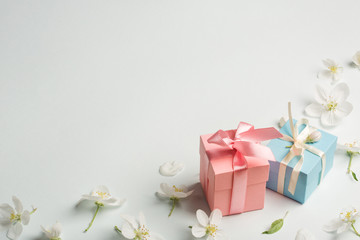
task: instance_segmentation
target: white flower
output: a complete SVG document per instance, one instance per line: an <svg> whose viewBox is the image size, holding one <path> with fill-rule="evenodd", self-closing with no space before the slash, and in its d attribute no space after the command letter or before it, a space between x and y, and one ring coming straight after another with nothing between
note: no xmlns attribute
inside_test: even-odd
<svg viewBox="0 0 360 240"><path fill-rule="evenodd" d="M338 144L338 148L343 150L352 152L356 153L360 153L360 141L358 140L348 143L340 144Z"/></svg>
<svg viewBox="0 0 360 240"><path fill-rule="evenodd" d="M295 240L316 240L316 239L312 233L305 229L300 229L297 233L296 238L295 236Z"/></svg>
<svg viewBox="0 0 360 240"><path fill-rule="evenodd" d="M0 207L0 216L1 214L0 223L0 227L4 228L4 229L8 230L7 235L8 239L18 239L21 234L23 230L23 228L22 224L25 225L29 224L31 214L37 210L35 209L34 208L32 212L26 211L28 210L23 211L23 206L21 202L17 197L13 196L12 198L13 204L14 202L15 209L8 204L1 204Z"/></svg>
<svg viewBox="0 0 360 240"><path fill-rule="evenodd" d="M178 187L177 188L174 184L171 188L168 184L164 183L161 183L160 185L160 189L157 194L164 198L168 198L170 199L175 198L182 199L180 198L185 198L189 196L193 193L193 190L189 191L187 187L185 185L181 185Z"/></svg>
<svg viewBox="0 0 360 240"><path fill-rule="evenodd" d="M341 212L338 218L334 219L327 224L323 227L323 230L327 232L334 232L338 233L338 234L348 230L351 226L355 231L354 225L353 225L356 221L356 220L360 215L358 211L354 208L350 208Z"/></svg>
<svg viewBox="0 0 360 240"><path fill-rule="evenodd" d="M315 117L320 117L323 125L328 126L333 126L339 124L343 118L349 114L353 108L352 104L346 101L349 95L349 89L348 85L344 83L337 84L332 90L317 85L317 91L315 97L316 102L312 103L305 108L305 112L310 116Z"/></svg>
<svg viewBox="0 0 360 240"><path fill-rule="evenodd" d="M164 183L161 183L160 185L160 189L157 193L160 197L168 199L172 201L172 208L168 216L170 217L174 209L177 202L181 199L185 198L189 196L193 193L194 190L189 191L187 187L185 185L181 185L178 187L177 188L174 184L171 188L168 184Z"/></svg>
<svg viewBox="0 0 360 240"><path fill-rule="evenodd" d="M167 162L160 166L159 171L162 176L174 176L178 174L179 172L183 170L184 166L182 163L178 163L174 161L172 162Z"/></svg>
<svg viewBox="0 0 360 240"><path fill-rule="evenodd" d="M62 227L60 223L56 222L51 228L46 228L42 226L41 227L42 230L48 239L49 238L51 240L61 240L60 236L62 231Z"/></svg>
<svg viewBox="0 0 360 240"><path fill-rule="evenodd" d="M112 206L121 206L125 201L125 199L119 199L112 196L106 186L101 185L94 188L94 189L90 194L86 194L82 195L81 201L84 200L94 201L94 202L103 206L105 205Z"/></svg>
<svg viewBox="0 0 360 240"><path fill-rule="evenodd" d="M356 53L353 57L352 59L354 64L359 68L360 68L360 51L356 52Z"/></svg>
<svg viewBox="0 0 360 240"><path fill-rule="evenodd" d="M323 63L327 69L325 70L320 71L318 75L318 78L323 78L332 79L332 84L336 83L337 81L341 79L342 71L343 73L343 68L337 64L337 63L330 59L327 59L323 60Z"/></svg>
<svg viewBox="0 0 360 240"><path fill-rule="evenodd" d="M197 238L201 238L205 236L207 236L206 240L217 240L224 239L224 237L221 233L219 228L220 222L221 224L222 215L221 211L218 209L214 209L211 214L209 218L205 212L199 209L198 209L196 213L198 224L192 227L192 235Z"/></svg>
<svg viewBox="0 0 360 240"><path fill-rule="evenodd" d="M91 193L92 194L84 194L80 200L80 202L84 200L86 200L93 201L96 206L97 206L96 211L91 222L90 223L87 229L84 230L84 233L88 231L92 225L95 219L100 208L100 207L107 206L114 206L118 207L122 205L125 201L125 199L119 199L112 196L106 186L100 185L95 188Z"/></svg>
<svg viewBox="0 0 360 240"><path fill-rule="evenodd" d="M141 240L157 240L164 239L155 233L149 231L149 229L146 224L145 218L142 212L140 212L138 221L132 216L127 215L123 215L122 217L125 221L125 222L122 227L121 232L116 226L115 228L117 231L121 233L124 237L128 239Z"/></svg>

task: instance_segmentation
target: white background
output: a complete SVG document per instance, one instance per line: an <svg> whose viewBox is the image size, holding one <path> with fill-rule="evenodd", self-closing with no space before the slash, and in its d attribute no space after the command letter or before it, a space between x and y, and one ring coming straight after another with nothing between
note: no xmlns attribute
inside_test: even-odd
<svg viewBox="0 0 360 240"><path fill-rule="evenodd" d="M252 123L257 127L277 126L278 119L287 114L287 101L293 101L293 113L296 118L304 117L303 109L312 101L315 84L320 83L316 76L318 71L324 68L320 60L331 57L344 66L344 80L351 88L350 100L354 106L354 110L339 127L326 129L344 141L360 138L359 120L360 114L360 71L350 66L351 58L360 47L359 14L360 2L356 0L328 1L252 1L174 0L161 1L137 0L28 1L0 0L0 203L11 203L11 196L16 195L23 201L24 207L30 209L32 204L39 209L25 228L21 239L43 240L39 226L61 222L64 228L63 239L113 240L121 239L112 227L122 224L121 214L137 215L142 209L152 230L161 234L168 240L192 240L188 225L196 224L195 211L199 208L209 211L198 183L199 161L198 147L200 134L212 133L219 129L233 129L241 121ZM229 239L294 239L298 229L306 228L320 239L357 239L353 232L337 237L321 230L323 224L336 217L341 208L351 205L360 207L359 194L360 183L354 182L346 173L348 157L340 151L335 157L334 167L304 206L267 189L265 209L224 218L222 226ZM86 205L74 207L82 194L89 193L93 187L100 184L107 185L114 196L127 198L127 203L119 209L101 209L92 229L86 234L82 233L92 218L95 209ZM154 195L161 183L194 185L195 193L176 208L171 218L167 217L171 206ZM166 161L179 161L186 165L185 171L173 178L161 177L157 168ZM291 211L282 230L274 235L260 235L276 219L282 217L287 210ZM354 158L353 169L360 175L360 158ZM323 128L318 119L310 118L312 125ZM5 233L0 233L0 239L5 239Z"/></svg>

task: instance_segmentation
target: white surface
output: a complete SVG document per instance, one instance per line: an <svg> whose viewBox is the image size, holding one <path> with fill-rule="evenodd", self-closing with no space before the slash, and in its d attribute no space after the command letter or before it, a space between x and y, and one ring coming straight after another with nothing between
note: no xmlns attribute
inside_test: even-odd
<svg viewBox="0 0 360 240"><path fill-rule="evenodd" d="M121 239L113 230L113 226L123 224L120 215L124 213L135 215L143 209L152 230L160 233L168 240L184 240L193 239L187 226L196 223L195 212L197 208L208 209L198 184L199 160L198 150L199 135L236 127L238 121L247 121L258 127L275 126L280 117L287 114L287 102L292 100L294 117L301 118L306 105L312 101L317 72L323 68L321 59L332 58L345 66L345 79L352 91L350 99L355 109L341 126L327 130L339 136L340 141L360 138L359 118L360 114L360 71L348 66L353 54L360 49L359 12L360 2L355 0L333 1L218 1L202 0L192 1L89 1L26 1L0 0L0 203L11 202L11 195L17 195L28 209L32 204L38 208L20 239L42 239L39 224L50 225L59 220L64 226L63 239ZM321 227L347 205L359 205L359 184L345 174L348 158L339 152L336 157L333 169L305 205L301 205L270 190L266 191L266 204L264 210L223 218L223 229L230 239L294 239L298 229L306 228L320 239L337 239L333 235L322 232ZM102 209L89 233L82 233L94 214L94 208L74 208L82 193L87 193L97 184L106 184L112 191L113 195L127 198L128 202L121 208L113 210ZM161 182L180 184L197 184L195 194L176 208L171 218L166 217L171 207L154 196ZM162 177L158 172L159 165L167 161L185 162L186 167L181 174L173 178ZM276 219L283 216L286 210L290 211L283 229L275 235L265 236L260 234ZM353 169L360 174L360 158L354 158ZM355 234L341 235L338 239L356 239ZM313 126L319 126L319 119L310 119Z"/></svg>

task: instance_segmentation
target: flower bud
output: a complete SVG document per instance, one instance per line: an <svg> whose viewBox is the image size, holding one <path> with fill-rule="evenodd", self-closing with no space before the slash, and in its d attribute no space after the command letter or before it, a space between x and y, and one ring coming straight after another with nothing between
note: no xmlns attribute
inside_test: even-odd
<svg viewBox="0 0 360 240"><path fill-rule="evenodd" d="M309 134L305 142L308 143L313 143L319 141L321 138L321 132L317 131L313 131L310 135Z"/></svg>

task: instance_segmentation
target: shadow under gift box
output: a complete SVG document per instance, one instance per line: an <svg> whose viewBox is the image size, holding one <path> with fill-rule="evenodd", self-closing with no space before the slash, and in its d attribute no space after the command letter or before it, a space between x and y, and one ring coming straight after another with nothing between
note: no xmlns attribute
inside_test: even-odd
<svg viewBox="0 0 360 240"><path fill-rule="evenodd" d="M322 168L322 164L321 157L305 149L304 154L304 162L302 166L296 186L294 196L288 190L291 175L294 167L300 158L300 156L295 156L289 163L286 168L285 180L284 185L283 195L295 200L303 204L317 187L320 183L320 180ZM275 157L276 161L270 161L270 170L269 179L267 183L267 188L277 191L278 178L280 163L289 152L291 150L286 146L292 146L294 143L278 139L271 140L267 146L271 149ZM324 173L324 178L333 165L334 154L337 143L337 137L322 130L317 130L321 132L321 138L318 142L310 143L310 145L324 152L326 156L326 165ZM280 130L280 133L285 134L292 137L289 120ZM299 133L305 128L305 124L299 125ZM295 125L297 121L293 119Z"/></svg>
<svg viewBox="0 0 360 240"><path fill-rule="evenodd" d="M208 139L214 134L209 134L200 136L200 181L209 206L211 210L220 209L223 215L237 214L229 212L231 204L238 204L235 202L231 202L234 171L233 170L233 158L236 151L220 145L208 143ZM239 171L247 171L247 181L245 203L244 208L242 212L252 211L264 208L264 203L266 187L266 181L268 180L269 172L269 163L254 157L245 157L248 163L248 168ZM236 130L228 130L227 133L233 138L235 134Z"/></svg>

